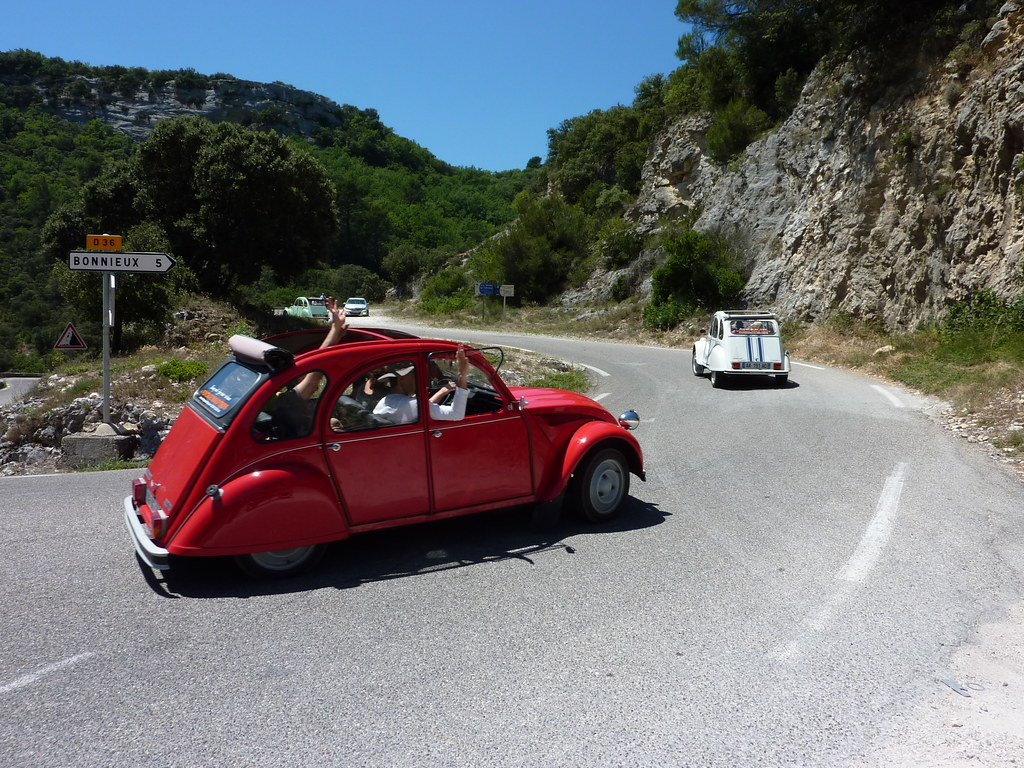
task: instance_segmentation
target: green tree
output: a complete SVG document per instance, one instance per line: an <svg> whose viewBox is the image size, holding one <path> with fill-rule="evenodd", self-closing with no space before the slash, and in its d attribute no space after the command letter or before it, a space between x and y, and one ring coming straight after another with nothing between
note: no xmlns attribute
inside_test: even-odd
<svg viewBox="0 0 1024 768"><path fill-rule="evenodd" d="M390 251L385 257L382 263L384 269L401 295L405 289L419 273L426 259L426 252L421 248L408 243L402 243Z"/></svg>
<svg viewBox="0 0 1024 768"><path fill-rule="evenodd" d="M445 314L469 307L472 302L472 297L470 281L462 269L455 267L448 267L429 277L425 280L421 295L421 305L429 312L436 314Z"/></svg>
<svg viewBox="0 0 1024 768"><path fill-rule="evenodd" d="M542 302L565 286L572 272L587 256L591 236L591 222L583 211L558 195L540 198L523 193L516 198L515 207L519 216L501 237L493 240L473 255L474 272L478 278L515 284L517 300Z"/></svg>
<svg viewBox="0 0 1024 768"><path fill-rule="evenodd" d="M256 279L265 265L285 280L326 258L337 224L334 206L335 192L321 164L306 151L273 134L258 133L229 123L214 125L198 118L181 118L159 124L128 163L113 166L86 189L84 219L123 229L148 221L165 233L172 253L194 272L203 291L223 296Z"/></svg>

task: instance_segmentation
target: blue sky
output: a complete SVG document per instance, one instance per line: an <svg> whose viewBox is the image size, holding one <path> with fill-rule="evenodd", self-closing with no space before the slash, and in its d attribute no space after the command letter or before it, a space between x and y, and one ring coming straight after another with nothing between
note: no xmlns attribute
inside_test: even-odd
<svg viewBox="0 0 1024 768"><path fill-rule="evenodd" d="M646 75L670 73L679 63L675 56L676 42L686 28L674 17L675 0L314 0L177 0L168 3L149 0L35 0L8 3L0 23L0 50L24 49L98 66L115 64L156 69L193 68L202 74L227 73L243 79L264 82L280 81L362 109L375 108L385 124L452 164L494 170L523 168L532 156L547 157L547 130L574 116L633 102L634 88Z"/></svg>

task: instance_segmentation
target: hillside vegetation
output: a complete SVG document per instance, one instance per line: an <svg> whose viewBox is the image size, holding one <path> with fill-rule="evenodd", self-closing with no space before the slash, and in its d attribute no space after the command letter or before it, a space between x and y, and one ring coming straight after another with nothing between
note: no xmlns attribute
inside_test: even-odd
<svg viewBox="0 0 1024 768"><path fill-rule="evenodd" d="M636 309L635 320L651 331L669 331L695 314L741 300L748 269L739 246L712 233L695 232L687 218L641 232L624 216L636 198L651 145L666 125L688 114L708 115L707 152L722 167L790 113L813 69L852 54L874 63L871 87L881 90L910 71L950 60L967 67L999 4L996 0L910 0L905 3L779 0L678 0L674 13L691 27L678 41L679 69L639 81L633 102L568 118L548 131L548 155L501 174L449 166L387 127L374 110L338 105L279 84L289 98L247 112L247 96L257 86L225 74L203 75L191 69L155 72L122 66L92 66L21 50L0 55L0 369L45 370L60 358L49 349L69 319L89 338L98 339L100 289L97 274L69 272L62 262L89 231L124 233L127 249L171 251L180 266L165 277L124 275L119 282L115 347L125 351L159 340L170 310L192 292L202 291L251 312L264 312L303 293L416 297L422 310L439 314L472 308L474 281L515 284L514 305L542 306L580 289L596 274L616 275L601 297ZM135 143L97 119L80 125L60 116L83 113L110 115L141 93L158 103L192 107L216 102L211 118L183 117L158 121ZM289 110L306 106L316 101L300 120Z"/></svg>

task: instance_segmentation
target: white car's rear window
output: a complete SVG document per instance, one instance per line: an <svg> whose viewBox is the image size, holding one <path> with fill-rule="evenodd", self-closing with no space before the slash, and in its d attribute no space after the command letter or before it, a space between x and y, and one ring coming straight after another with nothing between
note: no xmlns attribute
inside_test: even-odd
<svg viewBox="0 0 1024 768"><path fill-rule="evenodd" d="M773 321L760 319L756 320L751 320L735 319L730 322L730 330L732 334L739 335L776 335L778 332L777 324Z"/></svg>

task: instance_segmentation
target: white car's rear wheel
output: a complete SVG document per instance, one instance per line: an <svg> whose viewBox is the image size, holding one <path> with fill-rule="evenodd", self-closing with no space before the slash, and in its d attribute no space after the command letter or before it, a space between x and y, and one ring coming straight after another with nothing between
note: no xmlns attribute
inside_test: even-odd
<svg viewBox="0 0 1024 768"><path fill-rule="evenodd" d="M710 379L711 383L714 388L721 388L725 382L726 374L721 372L712 370L710 373Z"/></svg>

